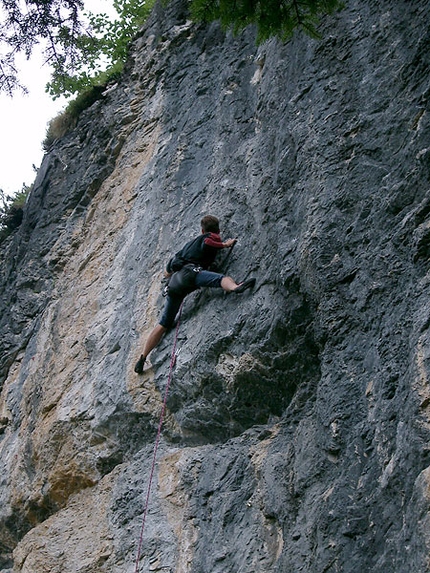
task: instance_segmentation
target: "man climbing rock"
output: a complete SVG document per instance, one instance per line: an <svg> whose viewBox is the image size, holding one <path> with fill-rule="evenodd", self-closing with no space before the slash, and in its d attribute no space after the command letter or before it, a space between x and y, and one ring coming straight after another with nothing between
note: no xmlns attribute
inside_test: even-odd
<svg viewBox="0 0 430 573"><path fill-rule="evenodd" d="M254 286L257 279L252 278L238 284L231 277L209 270L220 250L233 247L238 239L229 239L223 242L220 236L219 220L211 215L205 215L201 221L201 235L189 242L168 261L165 274L169 281L165 290L166 302L159 323L151 332L146 342L143 353L134 367L135 373L142 374L147 356L158 344L164 335L172 326L185 296L201 287L221 288L228 293L240 294Z"/></svg>

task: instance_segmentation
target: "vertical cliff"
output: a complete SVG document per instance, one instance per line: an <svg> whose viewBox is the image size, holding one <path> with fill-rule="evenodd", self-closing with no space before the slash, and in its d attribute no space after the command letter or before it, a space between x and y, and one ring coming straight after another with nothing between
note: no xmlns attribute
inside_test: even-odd
<svg viewBox="0 0 430 573"><path fill-rule="evenodd" d="M19 229L1 246L0 433L0 571L18 573L133 572L157 426L167 380L173 334L166 336L141 378L132 371L147 334L156 322L163 303L159 281L169 256L199 231L200 216L209 212L221 218L223 237L239 236L227 270L236 279L257 276L257 287L240 298L202 290L187 298L179 331L177 356L142 546L140 570L185 573L325 573L362 571L408 573L427 572L430 546L430 346L429 257L430 253L429 124L429 1L350 0L342 12L324 20L320 42L298 34L287 44L272 40L257 48L252 29L235 39L215 25L199 26L189 22L185 0L157 8L135 43L123 78L82 114L75 129L52 146L42 163Z"/></svg>

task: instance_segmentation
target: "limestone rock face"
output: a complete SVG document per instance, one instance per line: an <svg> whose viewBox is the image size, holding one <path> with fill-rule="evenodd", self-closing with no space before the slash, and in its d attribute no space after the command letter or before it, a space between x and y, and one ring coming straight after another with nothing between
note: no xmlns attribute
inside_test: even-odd
<svg viewBox="0 0 430 573"><path fill-rule="evenodd" d="M429 62L428 1L350 0L343 11L323 21L320 42L297 34L287 45L275 40L256 46L252 29L233 39L217 26L190 23L184 0L157 7L135 43L123 79L81 115L75 129L53 145L45 157L25 209L23 224L0 248L0 369L2 390L0 404L0 571L11 573L78 573L152 571L183 573L344 573L360 571L410 573L428 572L430 543L430 313ZM221 218L223 237L240 239L223 267L238 281L255 275L257 288L240 296L202 289L186 298L178 332L176 357L143 533L142 523L155 441L175 334L169 333L152 355L142 377L132 369L162 308L161 277L168 258L199 231L200 217L209 212ZM135 565L140 540L140 563Z"/></svg>

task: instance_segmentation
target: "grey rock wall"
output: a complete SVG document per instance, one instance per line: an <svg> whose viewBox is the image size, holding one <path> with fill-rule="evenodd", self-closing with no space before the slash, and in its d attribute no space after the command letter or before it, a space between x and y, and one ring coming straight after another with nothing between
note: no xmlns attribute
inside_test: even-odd
<svg viewBox="0 0 430 573"><path fill-rule="evenodd" d="M167 334L142 377L132 370L162 307L161 276L169 256L199 231L200 216L210 212L221 218L223 235L240 238L227 263L228 273L239 280L255 275L256 289L240 297L212 291L194 293L186 299L178 333L178 350L142 541L139 571L169 571L177 573L426 572L430 547L429 370L429 257L430 251L428 2L351 0L342 12L324 20L318 43L298 33L287 45L274 40L256 47L252 29L234 39L217 27L191 24L183 1L157 8L135 43L123 79L82 115L75 130L54 144L42 163L19 230L0 247L0 369L2 389L0 404L0 570L9 573L133 572L135 564L156 435L175 334Z"/></svg>

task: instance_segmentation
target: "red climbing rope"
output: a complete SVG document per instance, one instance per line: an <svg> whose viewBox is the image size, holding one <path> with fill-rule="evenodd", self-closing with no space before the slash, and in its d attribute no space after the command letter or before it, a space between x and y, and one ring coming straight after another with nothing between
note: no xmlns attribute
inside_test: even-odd
<svg viewBox="0 0 430 573"><path fill-rule="evenodd" d="M151 488L155 470L157 452L160 440L162 427L166 408L167 399L172 377L172 373L176 358L176 349L180 322L183 304L183 301L179 310L177 323L169 370L169 373L164 398L162 409L160 417L153 455L152 465L147 489L146 500L143 515L135 565L135 573L138 573L142 547L145 524L148 511Z"/></svg>

